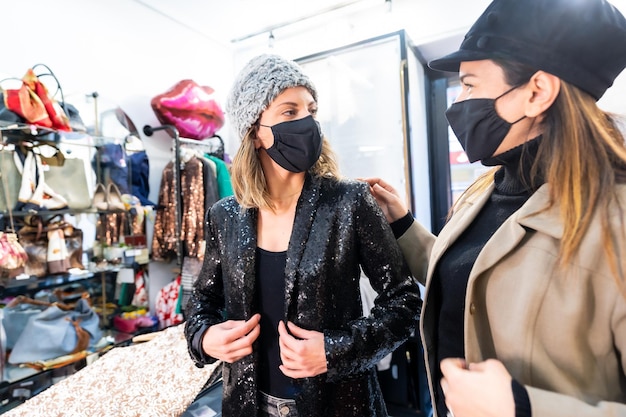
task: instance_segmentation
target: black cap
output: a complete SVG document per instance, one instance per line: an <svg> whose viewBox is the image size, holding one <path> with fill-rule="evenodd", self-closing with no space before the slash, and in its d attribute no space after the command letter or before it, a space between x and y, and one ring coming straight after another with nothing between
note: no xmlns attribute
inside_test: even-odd
<svg viewBox="0 0 626 417"><path fill-rule="evenodd" d="M603 95L626 65L626 19L616 8L605 0L494 0L477 20L466 35L458 51L430 62L429 67L440 71L459 72L459 62L498 58L509 59L548 72L589 93L597 100Z"/></svg>

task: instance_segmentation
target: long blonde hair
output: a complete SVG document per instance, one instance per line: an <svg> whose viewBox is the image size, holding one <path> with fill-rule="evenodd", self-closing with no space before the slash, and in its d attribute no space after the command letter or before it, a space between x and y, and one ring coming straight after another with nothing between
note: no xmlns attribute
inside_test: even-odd
<svg viewBox="0 0 626 417"><path fill-rule="evenodd" d="M564 229L560 250L560 265L565 266L576 255L583 239L591 224L594 212L602 212L602 242L612 272L626 297L626 272L619 255L625 248L617 248L609 222L610 205L617 203L615 185L626 178L626 148L624 134L619 130L617 117L600 109L597 105L594 98L573 85L561 81L560 92L552 106L546 111L542 124L543 132L536 159L531 172L539 172L550 186L548 210L558 204ZM482 175L465 191L466 197L484 191L492 182L496 168ZM626 234L622 226L621 233Z"/></svg>
<svg viewBox="0 0 626 417"><path fill-rule="evenodd" d="M235 197L242 208L273 208L273 204L269 196L265 176L253 140L256 134L256 123L251 128L244 137L231 165L231 180ZM321 156L316 163L309 171L312 175L338 178L340 176L335 154L326 138L323 137Z"/></svg>

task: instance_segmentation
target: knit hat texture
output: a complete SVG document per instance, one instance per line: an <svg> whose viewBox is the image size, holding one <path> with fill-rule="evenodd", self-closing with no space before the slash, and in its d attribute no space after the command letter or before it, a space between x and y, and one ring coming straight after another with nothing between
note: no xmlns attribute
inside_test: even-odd
<svg viewBox="0 0 626 417"><path fill-rule="evenodd" d="M236 78L227 99L226 110L230 122L242 140L248 131L259 118L261 114L279 94L288 88L302 86L309 90L316 102L317 100L317 90L309 78L303 72L300 66L293 61L271 54L264 54L251 59L240 72Z"/></svg>

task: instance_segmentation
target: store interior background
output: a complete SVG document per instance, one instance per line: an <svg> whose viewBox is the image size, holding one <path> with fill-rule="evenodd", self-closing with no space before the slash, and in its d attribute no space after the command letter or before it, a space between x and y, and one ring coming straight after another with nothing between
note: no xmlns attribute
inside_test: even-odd
<svg viewBox="0 0 626 417"><path fill-rule="evenodd" d="M403 29L426 62L456 49L472 23L489 4L489 0L226 0L32 0L26 1L2 0L3 19L0 29L5 57L0 65L0 77L21 77L27 69L37 63L44 63L52 69L62 85L66 101L77 107L86 125L93 126L97 117L118 106L124 110L138 127L159 124L150 106L151 98L167 90L180 80L189 78L215 89L215 98L222 107L235 74L248 59L260 53L271 52L295 59L351 44ZM163 168L171 158L171 139L166 133L158 132L152 137L142 137L150 158L150 200L156 202ZM600 102L602 109L625 114L626 74L622 74ZM152 308L157 290L173 278L171 264L150 269L150 297ZM226 125L217 133L224 139L226 152L233 156L239 141L231 132L226 113ZM613 4L626 14L626 0L612 0ZM570 0L573 6L586 0ZM427 141L418 135L411 140ZM97 102L92 97L93 91L98 93ZM148 239L152 235L148 224Z"/></svg>

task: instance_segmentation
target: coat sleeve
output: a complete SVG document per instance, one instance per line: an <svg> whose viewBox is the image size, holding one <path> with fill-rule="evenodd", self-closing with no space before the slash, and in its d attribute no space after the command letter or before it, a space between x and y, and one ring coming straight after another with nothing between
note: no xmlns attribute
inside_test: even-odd
<svg viewBox="0 0 626 417"><path fill-rule="evenodd" d="M185 325L185 333L191 358L199 365L213 363L217 359L207 356L202 350L202 336L210 326L224 321L224 290L223 286L221 262L219 254L219 244L215 217L218 206L213 206L208 214L207 241L203 265L198 278L194 283L193 289L185 311L187 319Z"/></svg>
<svg viewBox="0 0 626 417"><path fill-rule="evenodd" d="M403 235L398 238L398 243L405 259L412 274L421 284L425 285L426 276L428 267L428 263L431 251L436 237L415 220L410 227Z"/></svg>
<svg viewBox="0 0 626 417"><path fill-rule="evenodd" d="M363 184L363 188L356 199L354 213L360 266L378 295L369 316L354 320L341 330L324 330L326 355L328 368L327 376L330 381L350 375L366 372L405 341L416 327L421 304L417 282L410 276L390 227L378 205Z"/></svg>

